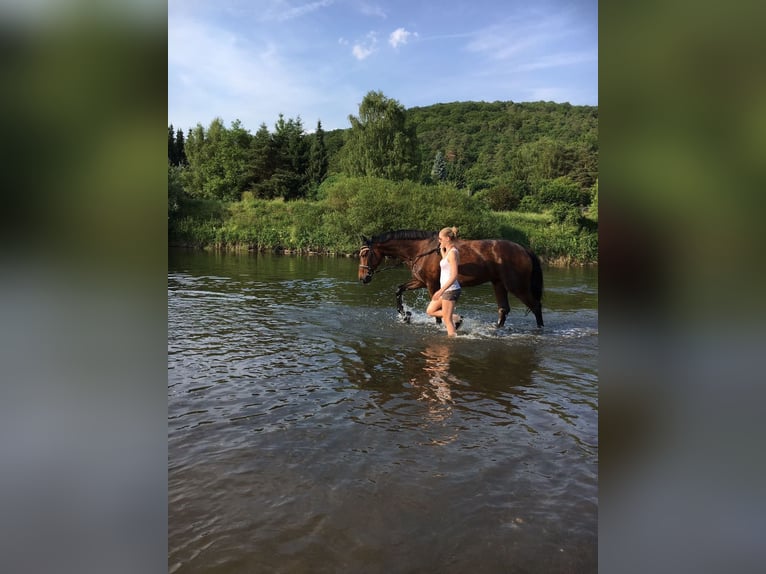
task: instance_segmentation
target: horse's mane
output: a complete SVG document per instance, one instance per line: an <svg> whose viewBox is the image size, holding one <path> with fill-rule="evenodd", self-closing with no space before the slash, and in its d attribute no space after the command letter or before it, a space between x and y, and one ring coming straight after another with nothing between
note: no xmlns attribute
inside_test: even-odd
<svg viewBox="0 0 766 574"><path fill-rule="evenodd" d="M389 231L372 237L371 242L376 243L380 243L392 240L419 240L432 238L439 233L436 231L429 231L410 229L401 230Z"/></svg>

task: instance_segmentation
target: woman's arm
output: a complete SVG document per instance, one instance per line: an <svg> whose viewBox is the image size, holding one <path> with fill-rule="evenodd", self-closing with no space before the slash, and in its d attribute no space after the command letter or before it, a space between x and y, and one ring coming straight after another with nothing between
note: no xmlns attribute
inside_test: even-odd
<svg viewBox="0 0 766 574"><path fill-rule="evenodd" d="M459 253L457 248L451 248L448 254L448 260L450 267L450 276L445 287L451 286L457 279L458 275L459 257Z"/></svg>

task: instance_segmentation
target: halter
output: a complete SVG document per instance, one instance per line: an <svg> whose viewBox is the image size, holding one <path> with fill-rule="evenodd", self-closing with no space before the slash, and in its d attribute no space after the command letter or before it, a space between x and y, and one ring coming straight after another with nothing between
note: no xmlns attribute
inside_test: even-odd
<svg viewBox="0 0 766 574"><path fill-rule="evenodd" d="M367 270L367 274L366 276L371 278L374 274L399 267L403 261L400 261L399 263L385 268L372 270L371 265L359 264L359 268ZM412 266L418 259L439 251L439 246L426 252L416 255L412 260L405 260ZM374 252L369 245L365 245L360 250L359 254L360 258L365 256L369 252L374 253Z"/></svg>
<svg viewBox="0 0 766 574"><path fill-rule="evenodd" d="M360 259L369 253L371 250L369 246L363 246L360 250L359 255ZM372 268L368 265L364 265L360 263L358 267L361 269L365 269L369 272L366 274L370 275L373 273L369 270Z"/></svg>

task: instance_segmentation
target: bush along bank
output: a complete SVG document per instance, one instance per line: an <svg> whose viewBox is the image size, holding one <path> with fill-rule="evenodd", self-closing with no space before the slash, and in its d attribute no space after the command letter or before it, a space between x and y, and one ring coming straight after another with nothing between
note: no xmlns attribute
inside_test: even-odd
<svg viewBox="0 0 766 574"><path fill-rule="evenodd" d="M169 245L205 249L267 251L345 255L356 255L363 235L369 236L395 229L418 229L435 230L454 225L458 227L462 238L506 238L529 247L548 264L594 264L598 258L598 240L597 221L581 211L555 204L541 213L508 211L502 212L493 211L480 199L450 185L426 185L372 178L351 178L339 176L327 179L320 188L317 199L288 201L256 199L246 192L241 201L227 202L182 198L169 216Z"/></svg>

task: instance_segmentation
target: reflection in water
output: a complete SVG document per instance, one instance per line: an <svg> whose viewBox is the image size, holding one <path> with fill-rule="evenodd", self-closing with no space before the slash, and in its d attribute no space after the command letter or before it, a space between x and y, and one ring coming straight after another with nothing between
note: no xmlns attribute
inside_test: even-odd
<svg viewBox="0 0 766 574"><path fill-rule="evenodd" d="M452 387L463 382L450 372L451 348L449 342L442 341L429 344L420 354L426 359L421 371L409 379L413 388L419 391L418 399L427 405L427 420L431 423L441 423L447 421L453 414L453 401ZM435 445L446 445L451 443L459 437L455 428L443 428L444 432L437 436L432 436L430 442Z"/></svg>
<svg viewBox="0 0 766 574"><path fill-rule="evenodd" d="M384 274L366 289L356 283L357 261L340 258L289 258L264 255L238 257L187 253L170 261L168 283L168 562L169 572L369 572L595 572L597 565L598 390L596 364L598 341L595 280L581 275L559 278L555 270L547 273L549 311L544 332L523 328L494 329L495 317L482 294L461 303L471 319L457 339L449 340L430 322L404 324L397 322L391 296L402 277Z"/></svg>
<svg viewBox="0 0 766 574"><path fill-rule="evenodd" d="M421 391L420 398L427 401L433 401L443 404L453 403L451 385L458 384L462 381L449 372L451 351L449 343L443 342L429 344L421 353L426 360L420 377L416 376L410 379L411 384Z"/></svg>

